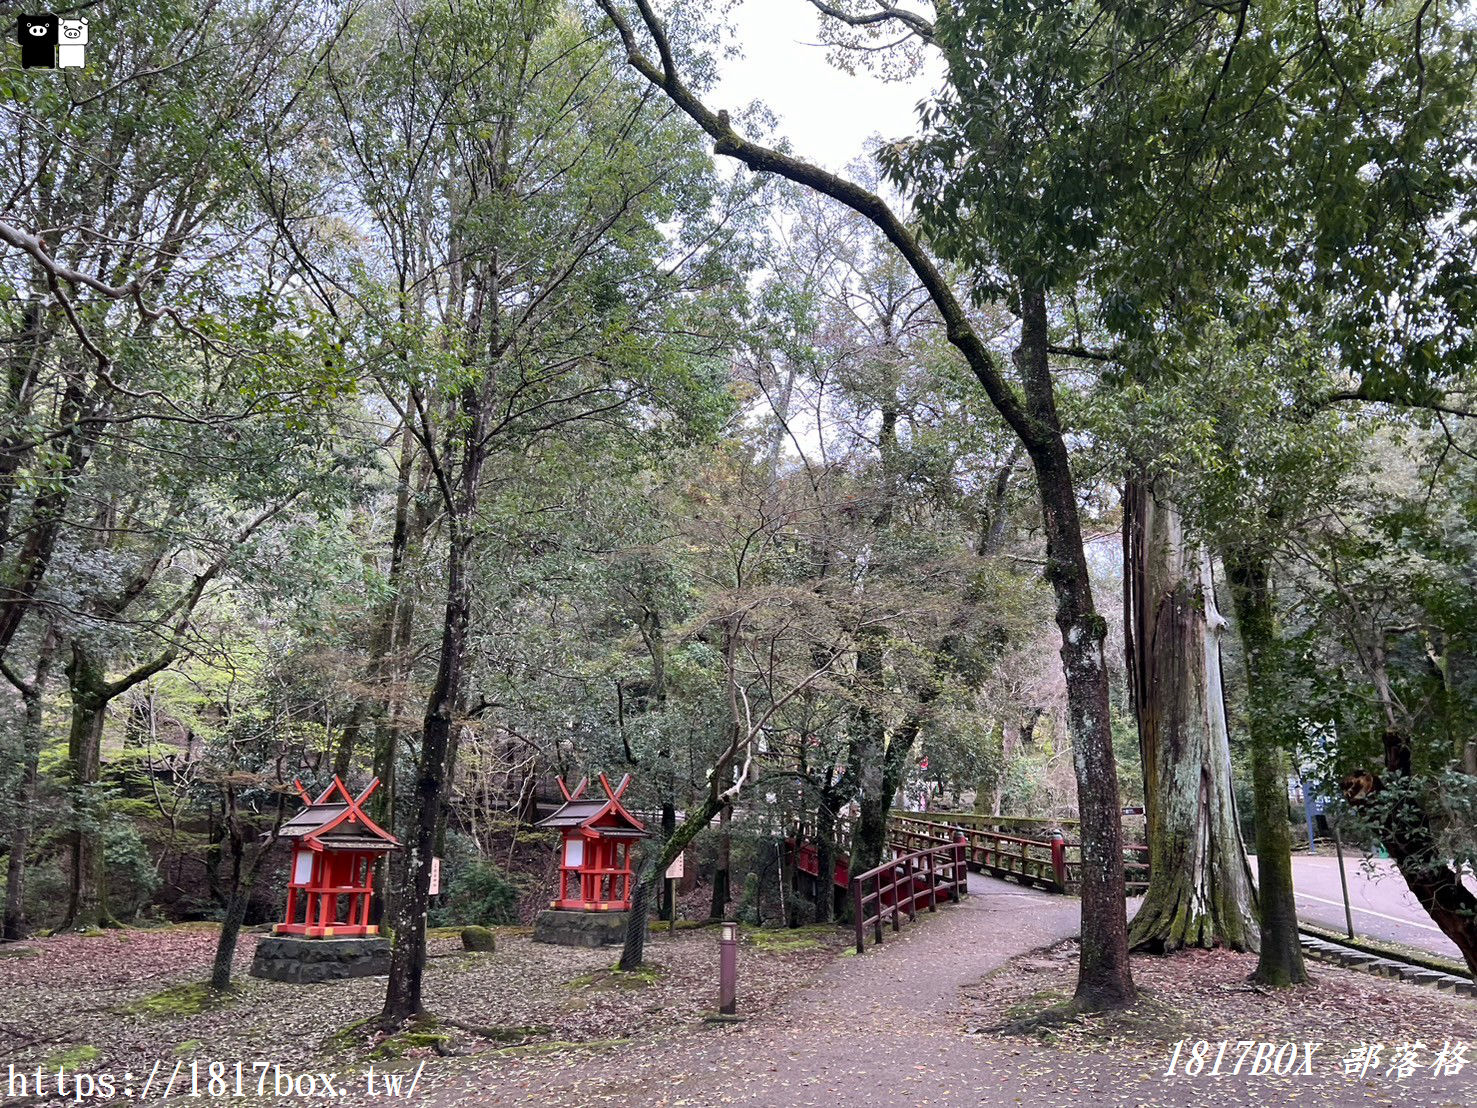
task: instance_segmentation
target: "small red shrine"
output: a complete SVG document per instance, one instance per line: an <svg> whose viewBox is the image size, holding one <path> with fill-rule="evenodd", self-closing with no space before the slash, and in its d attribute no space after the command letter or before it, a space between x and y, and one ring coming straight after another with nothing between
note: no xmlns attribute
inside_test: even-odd
<svg viewBox="0 0 1477 1108"><path fill-rule="evenodd" d="M631 846L647 834L642 823L628 812L619 801L631 781L629 773L613 789L603 773L598 778L606 798L584 798L588 779L582 779L571 793L561 777L558 782L565 804L536 825L562 831L559 896L551 905L552 909L591 912L628 911L631 903Z"/></svg>
<svg viewBox="0 0 1477 1108"><path fill-rule="evenodd" d="M307 806L282 827L281 834L293 842L292 866L284 922L274 925L273 934L320 938L351 938L378 935L379 927L369 923L374 864L381 855L399 848L399 842L367 816L361 807L380 784L376 777L356 799L337 775L330 786L314 801L298 782L293 782ZM341 917L340 903L346 904Z"/></svg>

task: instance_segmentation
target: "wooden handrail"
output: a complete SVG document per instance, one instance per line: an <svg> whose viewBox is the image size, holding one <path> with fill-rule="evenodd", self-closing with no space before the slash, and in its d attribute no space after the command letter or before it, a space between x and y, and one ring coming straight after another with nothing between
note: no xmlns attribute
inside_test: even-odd
<svg viewBox="0 0 1477 1108"><path fill-rule="evenodd" d="M910 922L916 920L919 904L934 912L941 894L946 892L950 901L957 903L967 891L966 843L958 841L900 855L870 870L851 876L849 890L852 898L857 954L865 952L867 929L872 928L876 944L882 943L884 923L889 921L894 932L900 929L902 913L906 910Z"/></svg>
<svg viewBox="0 0 1477 1108"><path fill-rule="evenodd" d="M1075 893L1079 884L1080 862L1080 844L1065 838L1065 828L1049 821L1034 821L1013 817L989 817L960 813L910 813L891 817L893 836L904 846L912 844L917 836L927 836L935 829L964 835L969 844L968 859L972 868L1057 892ZM1130 843L1124 846L1124 866L1128 876L1126 884L1129 895L1136 895L1144 891L1148 883L1148 846ZM979 822L1033 823L1062 836L1036 839L980 827ZM949 815L970 815L971 821L954 824L945 821ZM1059 821L1076 826L1076 821Z"/></svg>

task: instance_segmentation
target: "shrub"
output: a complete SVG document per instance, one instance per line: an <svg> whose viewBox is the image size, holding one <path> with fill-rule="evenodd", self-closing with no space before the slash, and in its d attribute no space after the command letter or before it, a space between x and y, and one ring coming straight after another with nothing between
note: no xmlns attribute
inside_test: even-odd
<svg viewBox="0 0 1477 1108"><path fill-rule="evenodd" d="M510 924L517 922L517 906L521 891L518 883L493 863L480 859L472 859L458 866L442 902L431 914L431 923L437 926Z"/></svg>

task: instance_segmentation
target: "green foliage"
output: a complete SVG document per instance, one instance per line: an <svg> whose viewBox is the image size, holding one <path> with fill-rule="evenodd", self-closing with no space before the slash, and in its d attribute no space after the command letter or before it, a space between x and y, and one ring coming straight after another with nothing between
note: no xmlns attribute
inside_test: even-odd
<svg viewBox="0 0 1477 1108"><path fill-rule="evenodd" d="M135 915L147 905L160 883L156 862L143 840L138 825L130 821L110 820L104 830L104 854L109 881L109 908L117 917L125 919Z"/></svg>
<svg viewBox="0 0 1477 1108"><path fill-rule="evenodd" d="M435 926L474 925L486 926L517 923L517 906L521 891L519 884L493 863L484 859L474 858L458 866L441 901L431 913L430 921Z"/></svg>

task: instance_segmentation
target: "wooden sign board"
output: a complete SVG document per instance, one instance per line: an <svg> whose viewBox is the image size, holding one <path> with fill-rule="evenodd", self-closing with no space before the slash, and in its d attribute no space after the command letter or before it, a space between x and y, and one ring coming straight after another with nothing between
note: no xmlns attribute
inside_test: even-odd
<svg viewBox="0 0 1477 1108"><path fill-rule="evenodd" d="M676 880L684 877L684 866L685 852L676 857L666 870L665 877L668 880Z"/></svg>
<svg viewBox="0 0 1477 1108"><path fill-rule="evenodd" d="M433 857L431 861L431 867L430 886L429 891L430 895L438 895L441 891L440 887L441 883L441 859Z"/></svg>

